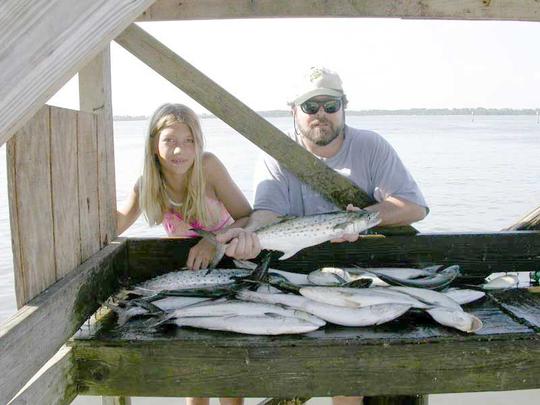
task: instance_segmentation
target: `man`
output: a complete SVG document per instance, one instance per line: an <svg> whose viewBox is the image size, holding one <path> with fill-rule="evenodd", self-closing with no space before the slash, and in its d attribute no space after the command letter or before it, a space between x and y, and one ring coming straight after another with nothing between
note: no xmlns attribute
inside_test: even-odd
<svg viewBox="0 0 540 405"><path fill-rule="evenodd" d="M391 146L378 133L348 127L345 123L345 110L347 103L341 80L337 73L322 67L312 67L296 95L290 102L294 124L294 133L289 135L298 143L339 173L346 176L378 202L364 209L371 211L378 211L381 219L381 225L407 225L424 218L428 211L424 198L417 185ZM301 216L337 210L335 206L284 168L274 159L267 156L256 172L256 189L254 209L245 228L230 229L217 237L218 241L229 244L225 254L240 259L255 258L261 251L258 239L254 231L262 226L275 221L277 217L285 215ZM343 235L338 241L356 241L359 235ZM349 210L359 209L350 205Z"/></svg>

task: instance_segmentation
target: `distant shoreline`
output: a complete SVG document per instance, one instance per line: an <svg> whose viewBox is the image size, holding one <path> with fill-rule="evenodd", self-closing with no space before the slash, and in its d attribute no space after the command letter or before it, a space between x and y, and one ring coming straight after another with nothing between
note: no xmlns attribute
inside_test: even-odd
<svg viewBox="0 0 540 405"><path fill-rule="evenodd" d="M375 110L363 110L357 111L351 110L347 110L347 116L369 116L392 115L473 115L537 115L540 109L510 109L466 108L444 109L414 108L412 109L384 110L373 109ZM290 116L290 110L271 110L269 111L257 111L258 114L264 117L286 117ZM116 121L144 121L150 118L146 116L139 116L120 115L112 117ZM200 118L216 118L213 114L200 114Z"/></svg>

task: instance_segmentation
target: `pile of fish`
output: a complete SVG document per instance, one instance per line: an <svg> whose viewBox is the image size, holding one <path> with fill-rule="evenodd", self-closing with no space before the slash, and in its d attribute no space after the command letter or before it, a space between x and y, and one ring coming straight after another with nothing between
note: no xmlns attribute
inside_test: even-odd
<svg viewBox="0 0 540 405"><path fill-rule="evenodd" d="M182 270L162 275L135 286L106 304L118 314L118 325L129 327L131 318L144 316L149 319L144 321L145 327L157 328L166 325L173 325L260 335L271 335L301 333L313 331L328 323L352 327L360 327L378 325L395 319L410 311L421 311L426 313L438 323L469 333L474 333L482 327L481 320L462 309L462 305L478 300L486 294L479 289L456 289L447 287L459 274L459 266L433 266L421 269L405 268L322 268L307 274L294 273L268 268L268 258L257 268L249 262L236 262L238 268L192 271ZM511 287L508 276L501 276L483 285L484 289Z"/></svg>

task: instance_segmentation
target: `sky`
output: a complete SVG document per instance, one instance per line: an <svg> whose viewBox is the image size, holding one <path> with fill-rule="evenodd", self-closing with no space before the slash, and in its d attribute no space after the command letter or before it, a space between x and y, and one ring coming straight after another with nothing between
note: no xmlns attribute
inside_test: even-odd
<svg viewBox="0 0 540 405"><path fill-rule="evenodd" d="M287 109L286 103L300 77L310 66L321 65L340 73L351 110L426 108L540 108L540 52L536 49L540 36L540 23L525 22L376 19L270 19L152 22L138 24L144 29L249 106L257 111ZM187 104L200 114L208 111L118 45L112 42L111 51L112 69L113 113L117 115L150 115L163 102L178 102ZM48 103L68 108L78 108L78 87L74 77Z"/></svg>

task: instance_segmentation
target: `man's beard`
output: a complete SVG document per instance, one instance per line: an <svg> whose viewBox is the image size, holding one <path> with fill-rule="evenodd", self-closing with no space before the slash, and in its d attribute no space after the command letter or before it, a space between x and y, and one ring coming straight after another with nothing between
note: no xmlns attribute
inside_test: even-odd
<svg viewBox="0 0 540 405"><path fill-rule="evenodd" d="M302 136L306 138L318 146L325 146L329 144L339 136L342 133L344 126L343 122L338 128L331 122L325 119L319 119L319 123L323 124L327 124L329 126L321 126L317 125L310 128L299 128Z"/></svg>

